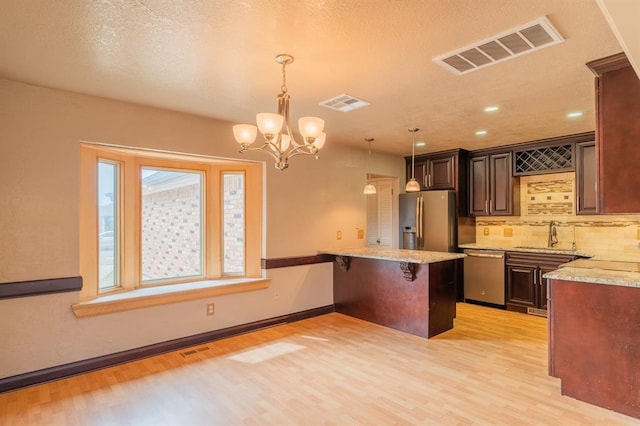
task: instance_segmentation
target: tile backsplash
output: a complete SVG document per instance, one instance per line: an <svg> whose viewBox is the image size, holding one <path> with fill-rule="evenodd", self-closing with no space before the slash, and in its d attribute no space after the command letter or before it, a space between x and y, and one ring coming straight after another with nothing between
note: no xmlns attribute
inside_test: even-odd
<svg viewBox="0 0 640 426"><path fill-rule="evenodd" d="M520 178L521 216L485 216L476 218L476 243L496 247L516 247L521 246L546 247L548 242L549 224L551 220L555 221L558 243L555 248L572 249L575 241L575 247L578 251L592 254L600 259L634 261L640 261L640 214L630 215L576 215L574 201L575 173L560 173L548 175L528 176Z"/></svg>

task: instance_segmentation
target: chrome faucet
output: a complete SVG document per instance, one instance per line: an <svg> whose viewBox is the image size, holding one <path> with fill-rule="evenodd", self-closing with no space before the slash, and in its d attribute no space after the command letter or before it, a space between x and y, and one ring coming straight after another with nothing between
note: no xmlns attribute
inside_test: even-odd
<svg viewBox="0 0 640 426"><path fill-rule="evenodd" d="M548 248L552 248L556 245L558 244L558 240L557 235L556 226L554 221L550 221L549 225L548 242Z"/></svg>

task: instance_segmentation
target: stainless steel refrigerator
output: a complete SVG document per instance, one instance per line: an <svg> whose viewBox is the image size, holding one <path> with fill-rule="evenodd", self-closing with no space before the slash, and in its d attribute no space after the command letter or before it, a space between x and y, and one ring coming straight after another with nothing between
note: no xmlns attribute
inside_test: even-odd
<svg viewBox="0 0 640 426"><path fill-rule="evenodd" d="M400 248L408 249L447 252L455 252L457 245L456 227L457 223L455 201L455 193L451 191L424 191L422 192L399 194L399 204Z"/></svg>

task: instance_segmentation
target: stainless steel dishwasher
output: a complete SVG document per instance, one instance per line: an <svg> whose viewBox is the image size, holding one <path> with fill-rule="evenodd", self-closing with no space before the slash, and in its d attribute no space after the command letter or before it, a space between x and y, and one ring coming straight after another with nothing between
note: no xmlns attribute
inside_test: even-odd
<svg viewBox="0 0 640 426"><path fill-rule="evenodd" d="M504 263L505 253L501 251L472 249L468 249L463 252L467 255L464 259L464 295L465 301L475 302L481 302L485 304L497 305L501 307L505 307L505 267Z"/></svg>

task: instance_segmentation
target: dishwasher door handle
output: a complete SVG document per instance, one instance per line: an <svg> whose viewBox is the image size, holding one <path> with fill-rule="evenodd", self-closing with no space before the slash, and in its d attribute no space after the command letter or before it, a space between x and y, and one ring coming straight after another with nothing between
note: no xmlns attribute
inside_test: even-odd
<svg viewBox="0 0 640 426"><path fill-rule="evenodd" d="M469 257L489 258L498 259L503 259L504 257L504 253L491 252L473 251L464 251L464 255L465 254Z"/></svg>

